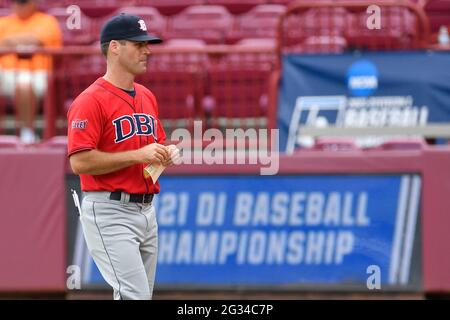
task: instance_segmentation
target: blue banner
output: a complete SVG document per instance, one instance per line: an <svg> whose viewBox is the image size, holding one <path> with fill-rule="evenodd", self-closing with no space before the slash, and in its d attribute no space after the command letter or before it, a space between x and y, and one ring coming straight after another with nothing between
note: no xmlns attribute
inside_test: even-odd
<svg viewBox="0 0 450 320"><path fill-rule="evenodd" d="M159 229L159 251L156 284L167 285L323 285L364 286L372 273L376 271L380 285L406 285L410 283L414 236L419 202L420 177L413 175L321 176L205 176L161 177L161 183L164 191L155 198ZM100 274L91 260L89 284L104 283Z"/></svg>
<svg viewBox="0 0 450 320"><path fill-rule="evenodd" d="M308 146L312 140L301 136L301 125L320 127L331 125L346 127L379 127L424 125L428 123L450 121L450 108L447 102L450 101L450 52L368 52L364 53L335 55L287 55L283 57L282 79L279 90L278 114L280 133L280 150L290 153L297 147ZM377 144L382 140L371 137L357 140L361 146L369 146Z"/></svg>

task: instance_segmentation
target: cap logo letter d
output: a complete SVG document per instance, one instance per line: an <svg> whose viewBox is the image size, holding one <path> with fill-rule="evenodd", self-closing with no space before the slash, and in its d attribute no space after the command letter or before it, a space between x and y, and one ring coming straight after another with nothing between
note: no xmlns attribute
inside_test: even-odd
<svg viewBox="0 0 450 320"><path fill-rule="evenodd" d="M144 20L142 20L142 19L138 21L139 25L140 25L140 29L144 31L147 31L147 28L145 23Z"/></svg>

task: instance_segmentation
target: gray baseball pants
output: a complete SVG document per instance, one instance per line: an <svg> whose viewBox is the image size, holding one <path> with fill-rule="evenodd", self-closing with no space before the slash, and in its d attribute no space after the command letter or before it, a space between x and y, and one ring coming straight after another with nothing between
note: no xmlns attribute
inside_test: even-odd
<svg viewBox="0 0 450 320"><path fill-rule="evenodd" d="M152 298L157 260L158 229L155 210L153 205L133 203L128 201L129 196L123 192L121 200L109 200L110 192L85 192L82 203L82 211L80 219L88 249L99 270L106 281L114 290L114 300L148 300Z"/></svg>

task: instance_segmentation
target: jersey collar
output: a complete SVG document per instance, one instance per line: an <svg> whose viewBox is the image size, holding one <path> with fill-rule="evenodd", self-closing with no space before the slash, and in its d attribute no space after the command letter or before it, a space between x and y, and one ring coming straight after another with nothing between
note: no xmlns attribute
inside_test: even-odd
<svg viewBox="0 0 450 320"><path fill-rule="evenodd" d="M96 83L101 86L105 88L107 90L113 93L132 105L134 105L134 102L138 94L138 90L136 85L134 85L134 88L136 92L136 94L134 98L132 97L121 89L115 86L101 77L97 79Z"/></svg>

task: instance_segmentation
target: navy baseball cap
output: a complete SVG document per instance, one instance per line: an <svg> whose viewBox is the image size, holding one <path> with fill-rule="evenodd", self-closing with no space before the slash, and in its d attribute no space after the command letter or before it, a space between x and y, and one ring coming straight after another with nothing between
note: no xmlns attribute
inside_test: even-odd
<svg viewBox="0 0 450 320"><path fill-rule="evenodd" d="M141 42L148 42L154 44L162 43L162 39L148 33L146 25L143 19L137 16L124 13L118 15L113 17L106 22L101 31L100 43L106 43L112 40L128 40Z"/></svg>

